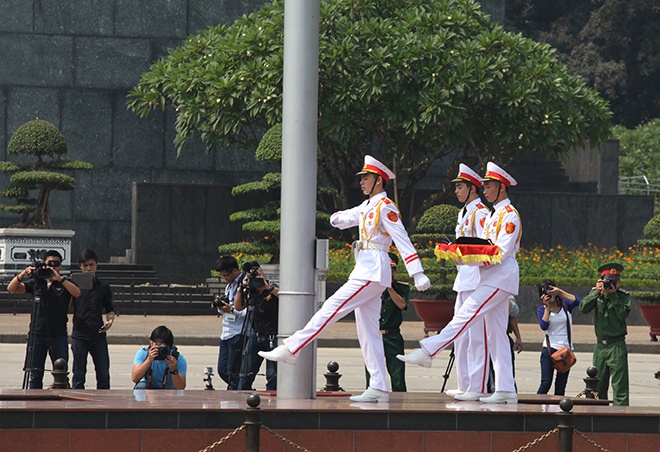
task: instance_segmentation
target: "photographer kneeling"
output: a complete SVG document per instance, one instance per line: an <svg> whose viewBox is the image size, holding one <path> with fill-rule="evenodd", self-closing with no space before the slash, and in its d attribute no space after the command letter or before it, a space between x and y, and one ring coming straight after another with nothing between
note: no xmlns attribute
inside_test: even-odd
<svg viewBox="0 0 660 452"><path fill-rule="evenodd" d="M243 359L248 359L247 366L247 373L240 376L239 389L252 389L253 382L263 361L262 357L258 355L258 351L270 351L277 347L279 288L271 286L264 276L263 271L257 262L249 262L243 265L244 279L234 301L235 310L240 311L247 308L252 310L252 316L248 313L253 331L251 336L248 356ZM277 390L277 362L267 360L266 373L266 390Z"/></svg>
<svg viewBox="0 0 660 452"><path fill-rule="evenodd" d="M173 344L174 340L172 332L165 326L159 326L152 331L150 338L150 345L139 350L135 356L132 371L132 381L136 384L134 389L186 389L186 379L187 363L185 357L179 353Z"/></svg>

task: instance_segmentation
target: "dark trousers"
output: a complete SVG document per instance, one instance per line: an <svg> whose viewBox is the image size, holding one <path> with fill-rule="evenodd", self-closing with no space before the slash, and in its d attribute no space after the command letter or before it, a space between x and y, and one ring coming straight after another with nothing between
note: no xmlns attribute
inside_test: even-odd
<svg viewBox="0 0 660 452"><path fill-rule="evenodd" d="M253 333L251 337L248 356L247 374L244 378L242 377L238 387L241 389L252 389L253 383L264 359L258 355L258 351L270 351L277 346L277 339L276 335L264 335ZM277 390L277 362L266 360L266 390Z"/></svg>
<svg viewBox="0 0 660 452"><path fill-rule="evenodd" d="M404 354L404 340L400 332L383 335L383 341L386 365L387 371L390 377L392 389L393 392L405 392L407 391L405 379L405 363L396 358L396 354ZM368 389L370 381L370 373L365 369L366 377L366 386Z"/></svg>
<svg viewBox="0 0 660 452"><path fill-rule="evenodd" d="M228 339L220 341L218 364L218 376L228 385L227 390L234 390L238 389L239 379L237 374L232 375L232 368L236 354L236 350L240 345L241 335L238 334Z"/></svg>
<svg viewBox="0 0 660 452"><path fill-rule="evenodd" d="M557 350L553 349L549 353L547 347L543 347L540 358L541 376L541 382L536 394L547 394L552 384L552 380L555 369L553 368L550 353L553 353ZM565 395L565 390L567 383L570 370L569 371L562 373L557 372L555 383L555 388L554 395Z"/></svg>
<svg viewBox="0 0 660 452"><path fill-rule="evenodd" d="M33 349L34 353L32 363L27 363L28 365L32 364L32 372L30 373L29 386L30 389L43 389L43 380L46 356L49 355L53 364L57 359L62 358L68 363L68 344L66 336L58 337L49 337L45 335L36 335Z"/></svg>
<svg viewBox="0 0 660 452"><path fill-rule="evenodd" d="M100 340L88 340L72 338L71 348L73 357L73 374L72 385L73 389L85 389L88 355L91 355L94 364L96 377L96 389L110 389L110 378L109 367L110 363L108 350L107 337L103 336Z"/></svg>
<svg viewBox="0 0 660 452"><path fill-rule="evenodd" d="M629 406L629 382L628 359L627 347L625 341L623 340L606 345L597 342L594 350L593 359L593 364L598 370L598 377L600 381L598 385L598 395L599 399L607 399L610 380L612 385L614 406Z"/></svg>

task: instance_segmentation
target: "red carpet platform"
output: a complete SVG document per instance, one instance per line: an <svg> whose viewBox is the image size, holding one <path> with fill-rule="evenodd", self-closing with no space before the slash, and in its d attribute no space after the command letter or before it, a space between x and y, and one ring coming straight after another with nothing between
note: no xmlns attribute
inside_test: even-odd
<svg viewBox="0 0 660 452"><path fill-rule="evenodd" d="M558 426L560 410L557 396L521 395L518 405L487 405L476 402L456 402L445 394L425 393L392 393L390 403L381 404L352 403L346 393L334 393L311 400L279 400L272 394L261 392L261 423L283 437L311 451L466 451L513 451ZM47 446L49 451L198 451L219 440L243 424L250 392L208 391L53 390L49 391L0 390L0 451L33 451L40 446ZM573 398L575 405L572 411L575 428L610 451L638 451L656 450L660 432L660 409L586 404L589 400ZM296 449L262 428L260 437L262 451L291 451ZM245 432L240 432L215 450L245 450ZM555 433L534 450L557 450L558 439ZM576 434L574 438L574 451L593 450L593 446Z"/></svg>

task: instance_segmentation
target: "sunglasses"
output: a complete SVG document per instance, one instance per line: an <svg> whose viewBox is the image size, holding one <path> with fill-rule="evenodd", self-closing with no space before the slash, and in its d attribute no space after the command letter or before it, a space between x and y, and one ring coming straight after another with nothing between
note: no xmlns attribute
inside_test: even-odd
<svg viewBox="0 0 660 452"><path fill-rule="evenodd" d="M50 260L45 263L50 267L60 267L61 265L61 261L55 260Z"/></svg>

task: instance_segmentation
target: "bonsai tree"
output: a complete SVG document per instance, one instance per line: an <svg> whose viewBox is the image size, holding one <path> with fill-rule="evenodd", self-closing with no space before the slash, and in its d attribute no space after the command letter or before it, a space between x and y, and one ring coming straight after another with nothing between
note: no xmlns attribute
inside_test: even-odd
<svg viewBox="0 0 660 452"><path fill-rule="evenodd" d="M425 211L417 224L416 233L410 237L415 242L418 252L422 258L430 258L431 262L435 261L434 251L436 243L446 240L446 237L453 238L455 233L456 219L460 210L458 207L446 204L441 204L432 207ZM443 260L438 263L428 267L432 275L434 269L438 268L439 283L444 286L447 282L447 273L449 269ZM446 287L438 292L447 292Z"/></svg>
<svg viewBox="0 0 660 452"><path fill-rule="evenodd" d="M12 173L9 183L1 192L4 197L14 199L17 204L0 204L1 210L20 214L20 222L12 227L51 229L49 209L49 197L53 190L73 190L75 179L56 170L68 170L91 169L92 165L79 161L68 161L61 158L67 153L67 145L64 137L57 127L51 123L38 118L19 127L10 139L7 148L7 156L32 156L34 161L30 163L21 163L10 161L0 162L0 171Z"/></svg>
<svg viewBox="0 0 660 452"><path fill-rule="evenodd" d="M638 243L643 246L650 246L655 247L660 246L660 214L656 214L658 215L653 216L645 226L642 232L651 239L644 239L638 240Z"/></svg>
<svg viewBox="0 0 660 452"><path fill-rule="evenodd" d="M223 244L218 247L219 254L230 253L234 254L241 253L251 255L270 256L269 264L279 262L280 206L281 172L276 171L266 173L260 181L250 182L233 187L232 196L255 195L261 197L261 207L235 212L230 215L230 221L243 221L242 230L264 235L260 238L249 242ZM267 162L278 171L282 156L282 124L276 124L263 135L255 153L255 159ZM318 236L327 236L330 230L328 213L316 211ZM332 189L320 186L317 188L319 197L337 193Z"/></svg>

